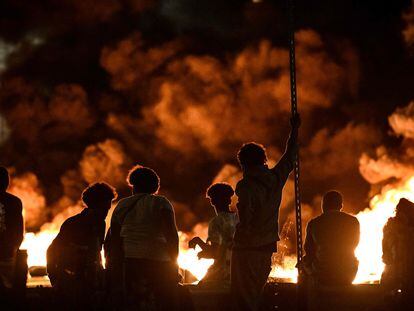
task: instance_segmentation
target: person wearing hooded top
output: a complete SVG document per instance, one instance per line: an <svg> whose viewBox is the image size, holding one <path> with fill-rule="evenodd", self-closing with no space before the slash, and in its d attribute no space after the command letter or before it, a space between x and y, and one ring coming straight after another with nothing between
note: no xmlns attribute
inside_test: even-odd
<svg viewBox="0 0 414 311"><path fill-rule="evenodd" d="M271 262L272 254L277 251L278 231L278 218L283 188L293 168L297 152L297 139L300 122L299 115L295 115L291 120L291 131L285 152L277 164L270 169L267 165L267 157L265 149L262 145L255 143L244 144L238 152L238 160L243 172L243 177L238 183L235 191L238 198L237 206L239 219L234 238L231 263L231 288L234 310L259 310L263 289L271 270Z"/></svg>

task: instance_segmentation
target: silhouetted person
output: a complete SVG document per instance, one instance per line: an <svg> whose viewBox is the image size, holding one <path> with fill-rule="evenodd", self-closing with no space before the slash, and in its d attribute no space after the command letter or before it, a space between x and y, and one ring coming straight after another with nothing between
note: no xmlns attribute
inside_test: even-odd
<svg viewBox="0 0 414 311"><path fill-rule="evenodd" d="M210 220L208 230L208 238L206 243L198 237L193 238L189 243L189 247L193 248L197 245L201 246L202 251L198 253L198 258L207 258L214 259L214 263L209 269L207 273L200 283L227 286L230 284L230 271L231 249L233 245L233 239L237 222L237 215L230 210L231 199L234 194L233 188L228 183L215 183L208 188L206 195L214 209L216 214L214 218Z"/></svg>
<svg viewBox="0 0 414 311"><path fill-rule="evenodd" d="M384 233L382 245L383 245L383 261L386 265L381 279L381 283L391 290L400 290L405 299L408 297L413 297L414 281L414 249L413 245L414 237L414 204L406 199L402 198L399 202L396 208L396 216L389 219L384 227L383 232Z"/></svg>
<svg viewBox="0 0 414 311"><path fill-rule="evenodd" d="M47 269L51 283L63 303L62 307L73 310L78 309L86 309L97 306L96 293L102 289L102 275L103 271L100 254L105 234L105 219L111 206L112 201L117 197L116 189L105 183L95 183L85 189L82 195L82 200L86 207L81 213L67 219L62 225L58 234L49 247L47 251Z"/></svg>
<svg viewBox="0 0 414 311"><path fill-rule="evenodd" d="M17 252L23 239L23 233L24 229L23 225L22 208L22 203L20 199L13 195L7 192L10 180L8 172L6 168L0 166L0 296L6 290L12 288L13 284Z"/></svg>
<svg viewBox="0 0 414 311"><path fill-rule="evenodd" d="M309 222L306 230L307 232L304 247L306 254L304 261L305 269L311 277L313 284L330 286L339 285L351 285L356 275L358 267L358 261L355 256L354 252L359 242L360 232L360 227L357 218L341 211L343 204L342 195L336 191L329 191L324 196L322 200L322 209L323 213Z"/></svg>
<svg viewBox="0 0 414 311"><path fill-rule="evenodd" d="M290 121L292 128L285 152L275 167L269 169L267 165L267 156L263 146L255 143L244 144L238 153L238 159L243 172L243 179L238 182L236 189L238 200L237 207L240 221L236 228L231 263L231 284L234 308L238 310L258 310L264 286L271 270L271 258L273 253L277 251L278 231L278 217L282 194L282 190L294 165L296 155L298 128L301 122L298 115Z"/></svg>
<svg viewBox="0 0 414 311"><path fill-rule="evenodd" d="M151 168L136 166L129 172L128 182L132 189L133 195L120 201L114 211L111 222L111 229L114 233L118 231L122 240L122 248L124 259L125 285L127 300L127 307L133 309L143 309L170 310L175 308L175 297L178 280L178 267L177 263L178 251L178 235L173 207L165 197L157 195L160 185L159 177Z"/></svg>

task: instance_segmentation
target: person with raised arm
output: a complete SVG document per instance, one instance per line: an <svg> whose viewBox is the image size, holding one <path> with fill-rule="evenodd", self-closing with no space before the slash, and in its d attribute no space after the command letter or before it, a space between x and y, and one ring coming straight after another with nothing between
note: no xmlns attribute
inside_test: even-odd
<svg viewBox="0 0 414 311"><path fill-rule="evenodd" d="M233 300L233 306L235 310L259 310L263 289L271 270L271 262L272 254L277 251L279 210L282 196L282 191L287 180L294 167L297 151L298 129L300 125L300 115L295 115L291 120L291 130L285 152L279 161L272 169L267 166L267 157L265 148L261 145L253 142L244 144L238 152L238 160L243 172L243 177L236 186L236 194L238 198L237 208L240 221L236 228L231 263L231 289Z"/></svg>

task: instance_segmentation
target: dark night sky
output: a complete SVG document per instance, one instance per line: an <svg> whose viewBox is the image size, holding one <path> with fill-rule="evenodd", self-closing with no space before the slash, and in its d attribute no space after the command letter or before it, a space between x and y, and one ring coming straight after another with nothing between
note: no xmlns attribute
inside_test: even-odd
<svg viewBox="0 0 414 311"><path fill-rule="evenodd" d="M195 152L183 159L187 164L177 161L176 151L169 147L159 150L155 147L147 126L138 124L131 131L137 140L148 145L132 147L125 133L121 134L108 126L107 119L110 115L134 115L140 120L153 95L152 85L169 78L172 60L188 55L201 56L208 55L224 63L248 47L256 45L263 39L268 39L275 47L286 48L287 36L286 3L282 1L265 1L256 4L249 1L185 0L47 0L2 0L0 4L0 42L17 47L6 60L7 68L1 75L0 111L11 124L12 136L4 146L0 159L6 165L15 167L17 172L33 171L39 178L49 203L54 203L64 194L72 193L62 183L62 176L68 176L68 170L76 170L86 147L109 138L117 139L126 148L130 163L143 162L156 168L164 180L166 191L177 201L182 202L196 212L205 207L205 202L199 199L203 190L225 163L235 164L234 153L241 140L232 140L222 157ZM350 46L357 56L359 65L357 88L353 94L343 93L329 109L316 108L306 123L316 131L325 126L330 129L343 128L348 122L374 124L384 134L380 143L391 145L400 143L395 138L386 136L388 129L387 117L399 106L406 106L413 98L411 83L414 75L414 63L401 35L405 25L401 15L412 5L410 0L380 1L367 0L363 1L302 1L296 1L297 25L299 29L312 29L321 36L326 52L334 61L341 62L338 50ZM102 62L103 49L112 48L133 33L140 33L145 51L171 43L177 50L158 67L129 89L117 89ZM60 139L48 139L50 128L55 131L56 122L45 117L56 87L63 84L76 84L81 86L87 94L87 109L94 116L87 120L93 124L75 135L62 130ZM34 141L17 135L26 122L16 122L16 106L29 98L34 110L40 111L32 121L39 135ZM22 91L10 91L10 82L17 77L24 79L31 90L25 98ZM330 182L347 193L349 187L331 177L311 184L325 189ZM369 186L359 178L356 183L362 184L355 200L366 199ZM283 149L284 135L279 134L268 141ZM309 204L322 190L305 191ZM39 98L47 104L37 104L32 98ZM34 46L32 38L37 38L41 43ZM73 179L85 184L88 178ZM361 209L366 202L362 202L356 209ZM353 179L359 168L354 167ZM306 139L311 140L313 129Z"/></svg>

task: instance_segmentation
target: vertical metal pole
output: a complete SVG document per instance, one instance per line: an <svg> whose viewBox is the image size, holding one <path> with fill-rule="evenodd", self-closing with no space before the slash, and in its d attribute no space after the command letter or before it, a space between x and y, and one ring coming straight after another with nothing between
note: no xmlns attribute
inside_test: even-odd
<svg viewBox="0 0 414 311"><path fill-rule="evenodd" d="M294 178L295 200L296 235L297 257L299 275L298 275L297 298L297 310L302 311L307 309L306 288L303 278L302 263L303 254L302 225L301 207L300 186L300 165L299 150L297 152L294 167ZM296 78L295 48L295 34L294 11L294 0L288 0L289 30L289 50L290 72L291 103L291 111L293 117L298 113L297 101Z"/></svg>
<svg viewBox="0 0 414 311"><path fill-rule="evenodd" d="M290 76L291 98L291 107L292 117L298 113L297 103L296 80L295 48L294 23L294 13L293 0L288 0L289 8L289 42ZM301 207L300 186L299 180L300 176L300 169L299 152L297 153L294 168L294 177L295 199L295 207L297 239L297 257L298 263L302 262L303 253L302 244L303 244L302 237Z"/></svg>

